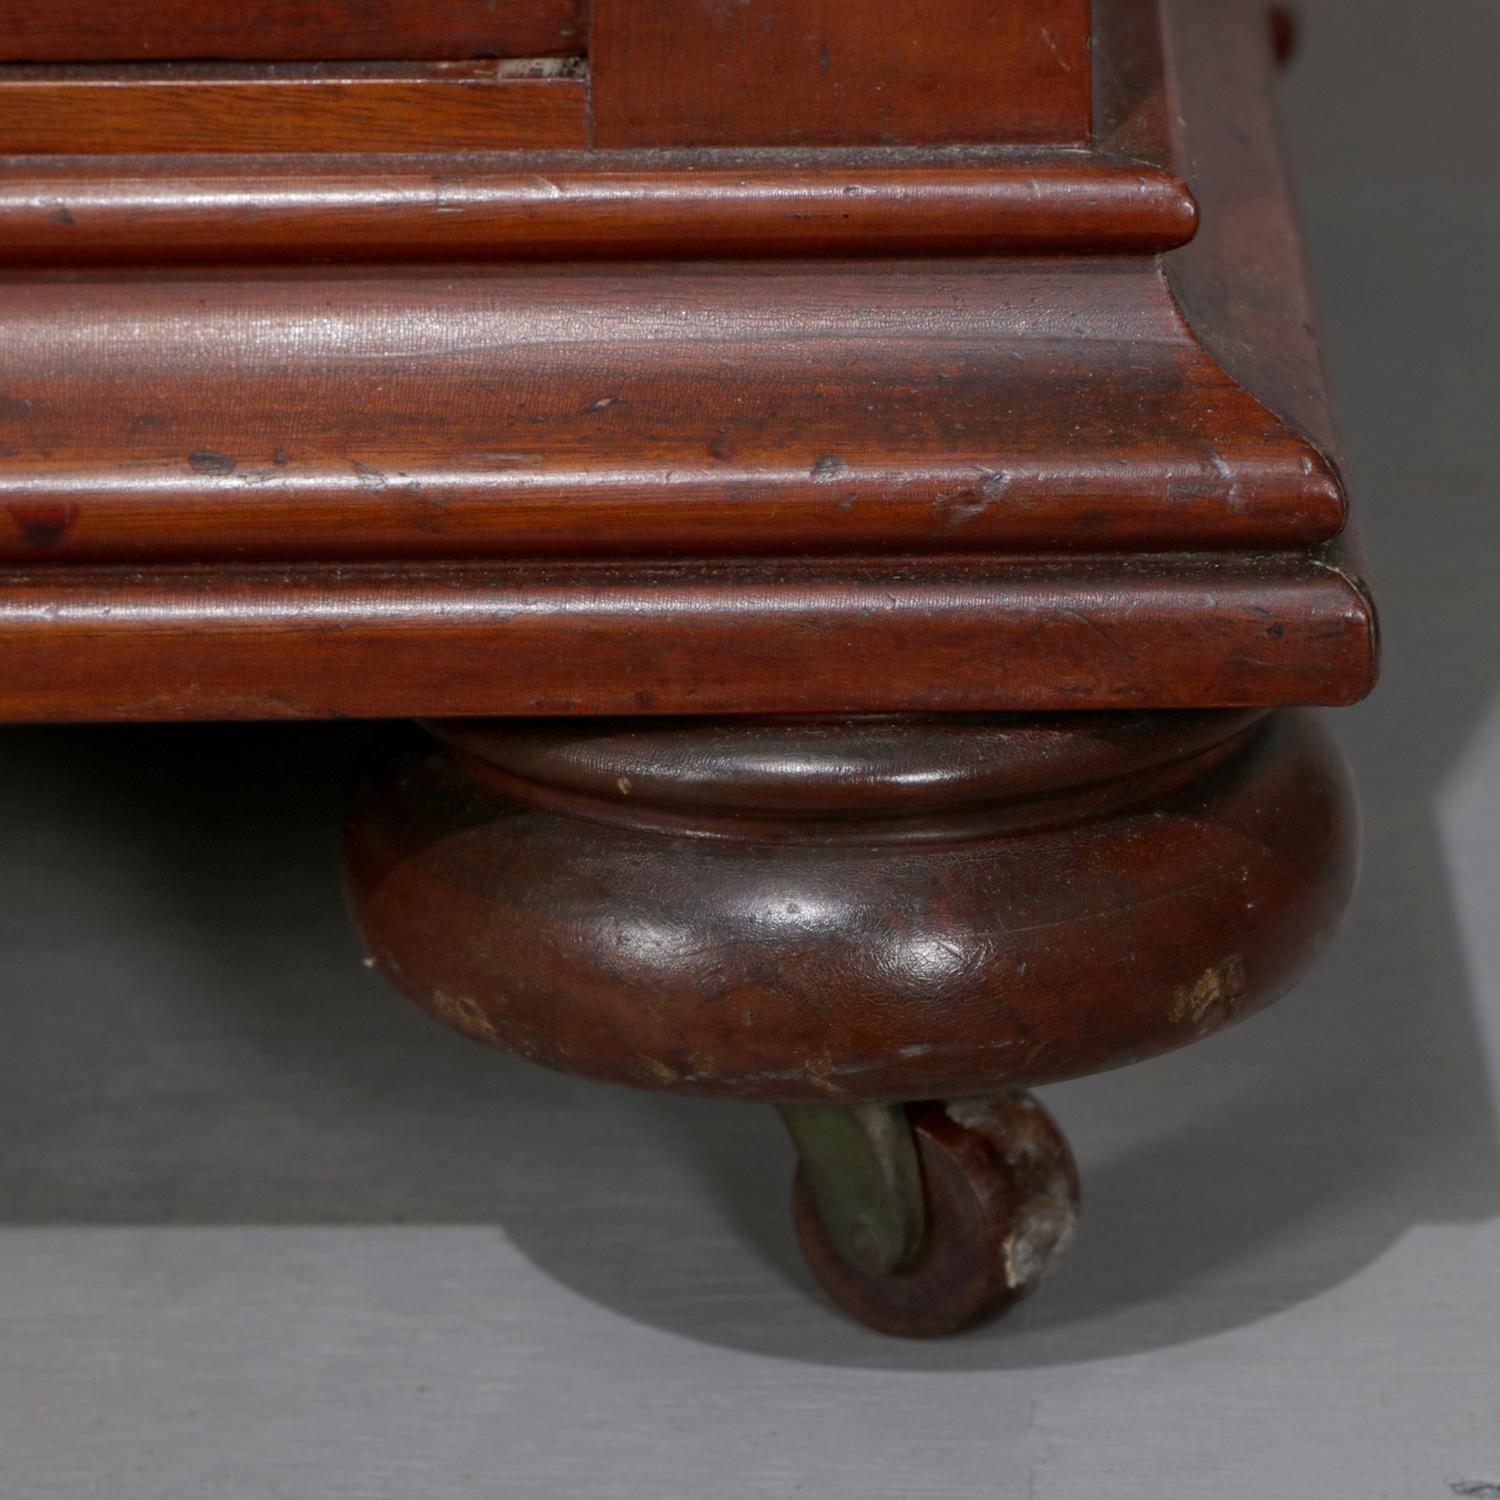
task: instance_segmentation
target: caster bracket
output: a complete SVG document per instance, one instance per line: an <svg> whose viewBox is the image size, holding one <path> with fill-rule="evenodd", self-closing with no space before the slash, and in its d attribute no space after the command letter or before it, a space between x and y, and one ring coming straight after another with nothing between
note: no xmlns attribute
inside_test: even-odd
<svg viewBox="0 0 1500 1500"><path fill-rule="evenodd" d="M876 1276L898 1270L919 1249L925 1229L923 1191L917 1148L904 1105L870 1105L794 1104L778 1108L805 1170L819 1215L840 1255L855 1269Z"/></svg>

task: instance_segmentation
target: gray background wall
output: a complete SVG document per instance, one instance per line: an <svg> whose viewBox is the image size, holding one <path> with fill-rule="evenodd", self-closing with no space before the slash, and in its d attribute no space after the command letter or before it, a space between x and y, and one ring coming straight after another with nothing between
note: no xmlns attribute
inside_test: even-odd
<svg viewBox="0 0 1500 1500"><path fill-rule="evenodd" d="M1368 874L1341 946L1296 997L1253 1025L1168 1060L1049 1091L1087 1176L1086 1230L1066 1274L1005 1326L939 1347L893 1345L837 1320L811 1299L783 1217L788 1152L773 1119L752 1107L672 1102L584 1086L487 1055L401 1008L359 967L337 898L331 854L340 788L368 732L358 727L6 730L0 744L0 1497L153 1500L258 1497L900 1497L1429 1497L1500 1493L1500 1201L1494 1083L1500 1059L1500 614L1495 605L1500 185L1493 78L1500 28L1494 0L1309 0L1304 50L1285 91L1357 490L1387 620L1388 675L1371 703L1339 719L1368 806Z"/></svg>

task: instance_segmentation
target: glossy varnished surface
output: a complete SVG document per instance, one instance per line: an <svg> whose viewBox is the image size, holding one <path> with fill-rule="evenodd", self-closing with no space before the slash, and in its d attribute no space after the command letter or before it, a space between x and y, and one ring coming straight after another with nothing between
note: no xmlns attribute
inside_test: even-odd
<svg viewBox="0 0 1500 1500"><path fill-rule="evenodd" d="M1373 683L1376 636L1306 323L1308 305L1267 108L1271 40L1229 0L1098 0L1091 63L1070 1L1027 10L1007 66L1050 35L1052 62L1023 70L1055 104L1089 68L1095 139L1075 149L952 150L914 124L899 146L831 155L492 151L476 158L305 155L151 158L19 157L0 206L13 262L0 281L0 714L16 718L937 711L1347 703ZM849 120L874 121L881 79L830 44L828 74ZM715 97L755 123L754 49L727 54ZM936 25L890 52L915 87L926 63L959 57L952 33ZM594 9L595 38L646 35L661 17L616 0ZM796 30L811 15L836 41L849 16L810 3L772 12L758 2L744 11ZM663 68L643 63L641 104L668 97Z"/></svg>
<svg viewBox="0 0 1500 1500"><path fill-rule="evenodd" d="M1176 173L1124 155L977 148L956 150L684 151L429 155L367 151L322 157L249 156L125 158L58 156L10 160L0 178L0 262L47 266L151 262L208 264L334 260L463 261L478 257L530 261L582 258L818 255L860 257L1093 251L1134 254L1173 248L1191 239L1198 221L1193 197Z"/></svg>
<svg viewBox="0 0 1500 1500"><path fill-rule="evenodd" d="M912 756L865 816L746 817L741 789L728 816L703 809L667 824L637 798L627 753L614 785L561 805L547 795L527 729L518 732L526 779L499 785L447 755L415 750L374 777L356 799L347 835L351 891L370 955L408 996L466 1033L567 1071L667 1090L767 1098L904 1099L959 1096L1089 1073L1185 1044L1250 1013L1292 984L1331 935L1353 880L1352 820L1340 760L1310 721L1228 722L1215 744L1199 722L1162 715L1144 724L1077 721L1121 795L1080 808L1068 773L1046 794L1000 775L989 803L946 808L903 796ZM843 774L828 769L826 734L805 762L797 724L780 728L778 779L804 782L809 802ZM971 753L995 764L990 738L1009 729L1020 736L1014 766L1045 754L1026 722L972 726ZM888 754L889 740L846 725L848 753ZM506 762L504 725L495 727L485 764ZM953 729L931 767L951 766L962 733ZM1051 801L1053 822L1037 815L1036 796ZM683 757L690 779L702 775L690 748ZM675 731L687 747L699 730L690 724Z"/></svg>
<svg viewBox="0 0 1500 1500"><path fill-rule="evenodd" d="M704 555L1290 548L1328 542L1345 520L1340 481L1315 449L1222 374L1190 340L1150 261L1050 260L812 266L778 263L590 268L507 267L480 274L17 278L0 287L0 374L10 395L0 418L8 460L0 474L0 560L127 558ZM100 335L129 326L130 341Z"/></svg>
<svg viewBox="0 0 1500 1500"><path fill-rule="evenodd" d="M891 812L968 815L1004 807L1006 826L1026 826L1035 807L1044 821L1057 819L1049 794L1098 794L1107 808L1139 796L1131 778L1187 767L1238 739L1263 713L1252 709L1238 713L1186 712L1167 715L1057 715L1024 719L1001 715L886 716L864 718L857 723L781 719L561 722L428 721L428 731L533 799L556 793L593 806L591 815L665 819L715 818L721 826L743 826L744 819L856 820L890 816ZM629 796L618 799L621 777L629 784Z"/></svg>
<svg viewBox="0 0 1500 1500"><path fill-rule="evenodd" d="M1376 647L1369 601L1335 566L1299 562L1239 564L1186 556L1165 569L1154 561L1084 558L1075 563L907 567L775 565L353 567L42 570L0 576L0 703L14 720L58 720L518 714L569 715L1086 708L1341 703L1363 696L1373 677Z"/></svg>

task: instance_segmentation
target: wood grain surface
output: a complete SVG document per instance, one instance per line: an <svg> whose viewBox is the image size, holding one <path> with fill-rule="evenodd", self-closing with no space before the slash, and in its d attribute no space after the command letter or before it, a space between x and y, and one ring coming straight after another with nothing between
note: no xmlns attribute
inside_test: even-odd
<svg viewBox="0 0 1500 1500"><path fill-rule="evenodd" d="M0 153L215 153L394 150L578 148L588 145L587 84L563 63L432 62L428 63L290 63L0 66Z"/></svg>
<svg viewBox="0 0 1500 1500"><path fill-rule="evenodd" d="M586 42L587 0L259 0L253 5L209 4L199 0L6 0L0 35L0 62L94 62L229 59L269 61L410 60L540 56L583 52Z"/></svg>
<svg viewBox="0 0 1500 1500"><path fill-rule="evenodd" d="M1090 136L1089 0L949 0L940 6L907 0L860 6L837 0L688 0L672 5L596 0L591 45L596 145L600 147L921 143L1083 144Z"/></svg>

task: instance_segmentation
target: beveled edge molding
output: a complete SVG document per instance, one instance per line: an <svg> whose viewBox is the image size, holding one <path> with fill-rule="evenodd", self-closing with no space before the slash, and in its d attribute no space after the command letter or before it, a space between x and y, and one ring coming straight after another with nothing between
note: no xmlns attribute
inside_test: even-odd
<svg viewBox="0 0 1500 1500"><path fill-rule="evenodd" d="M0 717L14 721L914 712L1335 705L1358 700L1374 684L1377 628L1366 593L1338 569L1336 547L1311 560L1256 556L1099 558L976 564L569 565L324 566L148 570L46 568L0 576Z"/></svg>
<svg viewBox="0 0 1500 1500"><path fill-rule="evenodd" d="M1180 177L1163 167L1084 151L957 148L782 152L586 152L266 157L7 157L0 161L0 264L257 263L309 260L421 260L943 254L1038 252L1156 253L1191 241L1199 222L1194 198Z"/></svg>

